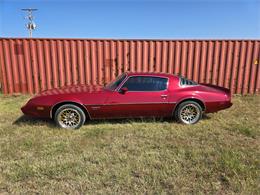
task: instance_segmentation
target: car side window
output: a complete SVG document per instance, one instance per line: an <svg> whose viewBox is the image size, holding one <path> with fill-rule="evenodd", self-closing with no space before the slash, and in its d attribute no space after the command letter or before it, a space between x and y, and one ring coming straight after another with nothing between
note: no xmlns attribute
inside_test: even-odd
<svg viewBox="0 0 260 195"><path fill-rule="evenodd" d="M196 82L183 77L180 77L180 85L183 86L191 86L198 85Z"/></svg>
<svg viewBox="0 0 260 195"><path fill-rule="evenodd" d="M129 78L128 79L124 84L122 87L124 87L128 88L128 91L161 91L167 89L167 85L168 79L166 78L157 77L145 76L133 76Z"/></svg>

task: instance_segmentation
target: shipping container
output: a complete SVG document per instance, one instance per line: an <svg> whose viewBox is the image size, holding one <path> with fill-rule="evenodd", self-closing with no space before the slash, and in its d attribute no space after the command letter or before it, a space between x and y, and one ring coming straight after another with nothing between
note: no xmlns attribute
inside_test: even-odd
<svg viewBox="0 0 260 195"><path fill-rule="evenodd" d="M232 93L243 94L254 94L259 93L260 83L260 40L125 40L103 39L56 39L34 38L0 38L0 81L3 94L27 93L32 94L48 89L65 86L79 84L85 84L102 85L110 81L123 72L160 72L178 74L201 83L208 83L225 87L231 89Z"/></svg>

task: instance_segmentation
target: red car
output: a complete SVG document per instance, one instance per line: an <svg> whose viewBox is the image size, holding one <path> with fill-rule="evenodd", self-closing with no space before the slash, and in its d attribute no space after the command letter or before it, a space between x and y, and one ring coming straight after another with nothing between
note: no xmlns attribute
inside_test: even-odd
<svg viewBox="0 0 260 195"><path fill-rule="evenodd" d="M87 119L133 118L142 117L170 117L174 116L179 121L185 124L193 124L197 122L201 119L203 113L207 113L216 112L220 110L232 107L230 90L225 88L206 84L200 84L182 77L171 74L155 73L125 73L104 87L100 86L72 86L48 90L42 92L28 101L26 105L21 108L24 114L39 117L53 118L59 127L75 129L79 128L84 124Z"/></svg>

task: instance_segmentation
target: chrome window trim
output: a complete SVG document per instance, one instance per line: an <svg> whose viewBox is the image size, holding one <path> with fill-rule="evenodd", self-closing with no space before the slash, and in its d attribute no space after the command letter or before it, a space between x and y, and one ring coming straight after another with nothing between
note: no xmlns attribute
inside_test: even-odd
<svg viewBox="0 0 260 195"><path fill-rule="evenodd" d="M130 76L126 73L125 72L126 76L125 78L114 91L116 92L120 92L119 91L123 85L128 79L128 78L132 77Z"/></svg>
<svg viewBox="0 0 260 195"><path fill-rule="evenodd" d="M127 72L121 74L118 76L125 75L125 79L113 90L111 90L107 88L106 89L104 85L103 89L110 91L117 91L117 89L122 83L122 82L126 81L124 80L128 78L128 76Z"/></svg>
<svg viewBox="0 0 260 195"><path fill-rule="evenodd" d="M159 92L168 91L169 83L169 77L162 76L152 75L134 75L128 76L127 74L127 76L118 87L115 91L119 92L122 87L127 81L129 78L134 77L156 77L160 78L167 79L166 88L167 89L156 91L127 91L127 93L130 92Z"/></svg>

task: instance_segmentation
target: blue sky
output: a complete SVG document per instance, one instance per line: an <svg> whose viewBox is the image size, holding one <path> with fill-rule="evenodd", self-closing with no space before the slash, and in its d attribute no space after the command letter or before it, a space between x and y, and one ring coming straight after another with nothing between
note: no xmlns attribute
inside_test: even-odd
<svg viewBox="0 0 260 195"><path fill-rule="evenodd" d="M52 0L15 0L0 0L0 37L27 37L28 33L25 27L26 20L24 18L25 14L19 9L31 7L40 9L35 14L35 21L38 27L33 34L34 37L85 38L124 38L167 39L249 39L260 38L260 0L158 0L123 0L119 1L101 0L92 1L88 0Z"/></svg>

